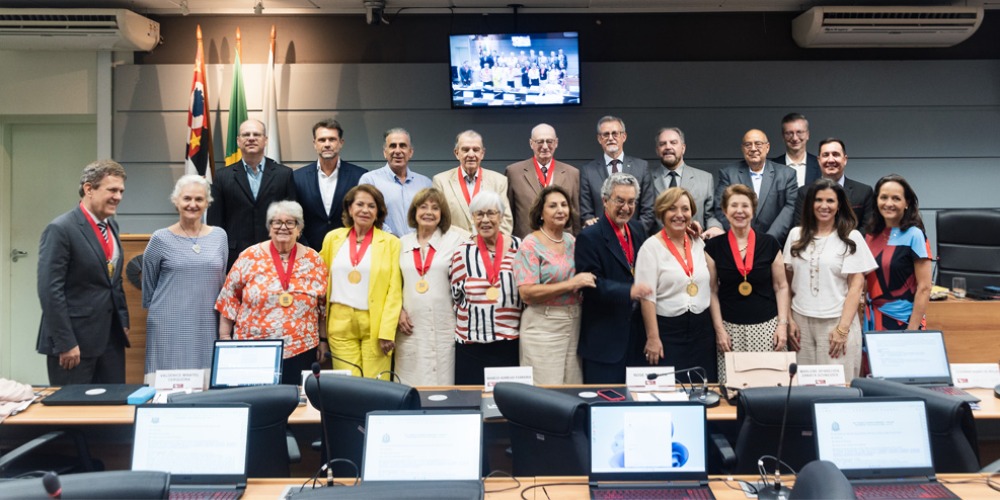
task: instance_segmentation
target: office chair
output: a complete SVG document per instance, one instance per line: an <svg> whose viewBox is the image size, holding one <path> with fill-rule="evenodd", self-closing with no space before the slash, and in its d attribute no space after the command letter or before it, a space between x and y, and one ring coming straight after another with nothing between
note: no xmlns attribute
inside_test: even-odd
<svg viewBox="0 0 1000 500"><path fill-rule="evenodd" d="M360 471L364 444L364 432L367 412L379 410L411 410L420 409L419 393L412 387L398 383L350 376L322 374L319 386L315 377L307 377L305 390L311 405L322 413L329 441L330 459L343 458L353 461ZM354 477L359 472L347 464L337 462L332 467L335 475L339 477ZM320 407L318 386L322 391L322 408ZM326 456L326 449L324 445L322 455Z"/></svg>
<svg viewBox="0 0 1000 500"><path fill-rule="evenodd" d="M85 437L80 431L73 429L66 429L46 433L0 456L0 478L9 478L33 471L53 471L59 474L102 471L104 467L102 462L91 457ZM65 456L40 453L47 444L65 437L72 441L76 451L76 456Z"/></svg>
<svg viewBox="0 0 1000 500"><path fill-rule="evenodd" d="M290 477L290 463L299 461L301 456L294 438L289 439L288 426L288 418L298 405L299 395L297 387L290 385L270 385L211 390L188 394L174 393L167 398L170 403L198 404L203 403L246 403L250 405L250 413L247 476L252 477Z"/></svg>
<svg viewBox="0 0 1000 500"><path fill-rule="evenodd" d="M969 290L976 291L987 285L1000 285L1000 259L995 258L1000 252L1000 210L982 209L939 210L936 215L937 246L938 252L938 285L950 288L953 277L966 277Z"/></svg>
<svg viewBox="0 0 1000 500"><path fill-rule="evenodd" d="M59 482L62 488L62 498L113 499L167 499L169 495L169 473L150 471L109 471L87 473L71 474L59 476ZM23 500L48 500L52 497L46 491L42 478L12 480L0 482L0 498L15 498Z"/></svg>
<svg viewBox="0 0 1000 500"><path fill-rule="evenodd" d="M852 485L843 473L832 462L819 460L815 460L806 464L797 474L794 485L789 496L789 500L814 500L837 499L852 500L856 498Z"/></svg>
<svg viewBox="0 0 1000 500"><path fill-rule="evenodd" d="M758 472L757 461L763 455L775 456L777 451L788 387L761 387L744 389L739 394L737 410L737 421L740 429L735 447L736 461L735 474L754 474ZM813 421L812 402L818 399L861 397L861 390L839 387L796 387L791 388L781 461L796 471L806 464L817 459L816 446L813 439ZM773 470L773 461L765 464L768 470Z"/></svg>
<svg viewBox="0 0 1000 500"><path fill-rule="evenodd" d="M925 400L934 466L937 473L955 473L978 472L980 468L977 433L973 414L969 403L956 398L920 387L880 379L856 378L851 383L851 387L860 389L865 397L893 396L898 397L912 397Z"/></svg>
<svg viewBox="0 0 1000 500"><path fill-rule="evenodd" d="M589 474L589 422L587 403L577 397L546 389L517 383L500 382L494 387L494 398L498 409L508 421L512 446L513 476L577 476Z"/></svg>

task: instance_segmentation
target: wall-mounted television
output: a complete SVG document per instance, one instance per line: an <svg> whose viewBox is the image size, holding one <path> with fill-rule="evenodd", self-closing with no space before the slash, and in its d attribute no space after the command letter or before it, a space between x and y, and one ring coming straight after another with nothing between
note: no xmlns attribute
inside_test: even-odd
<svg viewBox="0 0 1000 500"><path fill-rule="evenodd" d="M552 32L547 33L468 34L450 35L450 78L453 108L488 107L512 107L550 105L580 105L580 66L578 32Z"/></svg>

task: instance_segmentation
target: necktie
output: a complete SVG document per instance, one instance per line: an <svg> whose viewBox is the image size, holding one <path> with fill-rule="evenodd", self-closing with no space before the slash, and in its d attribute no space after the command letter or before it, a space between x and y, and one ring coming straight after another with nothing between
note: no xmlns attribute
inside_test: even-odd
<svg viewBox="0 0 1000 500"><path fill-rule="evenodd" d="M548 169L547 167L542 167L541 169L542 175L543 177L547 177L547 173Z"/></svg>
<svg viewBox="0 0 1000 500"><path fill-rule="evenodd" d="M667 174L670 176L669 188L673 188L678 186L677 181L677 173L672 171Z"/></svg>
<svg viewBox="0 0 1000 500"><path fill-rule="evenodd" d="M621 161L617 159L615 159L610 162L611 168L611 172L614 173L619 173L618 165L622 162Z"/></svg>
<svg viewBox="0 0 1000 500"><path fill-rule="evenodd" d="M106 244L109 240L109 238L106 223L102 221L102 222L97 223L97 226L100 231L103 238Z"/></svg>

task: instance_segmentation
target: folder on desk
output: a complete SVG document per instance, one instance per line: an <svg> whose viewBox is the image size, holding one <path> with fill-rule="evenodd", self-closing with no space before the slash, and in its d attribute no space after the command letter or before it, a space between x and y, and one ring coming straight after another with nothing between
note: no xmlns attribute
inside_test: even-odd
<svg viewBox="0 0 1000 500"><path fill-rule="evenodd" d="M148 387L141 384L79 384L65 386L42 399L42 404L52 406L78 406L101 405L127 405L130 395Z"/></svg>

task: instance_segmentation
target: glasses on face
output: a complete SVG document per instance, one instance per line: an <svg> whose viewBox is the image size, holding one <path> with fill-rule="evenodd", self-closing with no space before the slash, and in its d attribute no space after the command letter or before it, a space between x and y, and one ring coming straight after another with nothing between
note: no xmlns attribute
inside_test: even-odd
<svg viewBox="0 0 1000 500"><path fill-rule="evenodd" d="M259 132L243 132L239 134L240 139L241 138L259 138L263 137L263 134Z"/></svg>
<svg viewBox="0 0 1000 500"><path fill-rule="evenodd" d="M538 140L532 140L533 143L538 146L546 145L548 146L552 146L558 141L555 139L540 139Z"/></svg>
<svg viewBox="0 0 1000 500"><path fill-rule="evenodd" d="M499 211L493 210L488 210L486 211L477 211L473 213L473 217L477 220L481 220L485 218L493 219L499 216Z"/></svg>
<svg viewBox="0 0 1000 500"><path fill-rule="evenodd" d="M784 133L783 131L783 136L787 138L791 138L796 136L801 137L803 137L808 134L808 131L785 131Z"/></svg>
<svg viewBox="0 0 1000 500"><path fill-rule="evenodd" d="M293 229L297 227L298 222L294 220L289 221L273 220L270 223L270 227L274 229L283 229L281 228Z"/></svg>
<svg viewBox="0 0 1000 500"><path fill-rule="evenodd" d="M752 142L743 142L741 146L746 150L750 150L755 148L758 149L762 149L764 146L769 144L768 142L758 141Z"/></svg>
<svg viewBox="0 0 1000 500"><path fill-rule="evenodd" d="M600 137L604 138L605 139L612 138L616 138L616 139L626 134L622 131L608 131L600 133Z"/></svg>
<svg viewBox="0 0 1000 500"><path fill-rule="evenodd" d="M621 198L616 197L612 199L612 203L617 207L627 206L631 207L635 207L637 203L636 199L625 200Z"/></svg>

